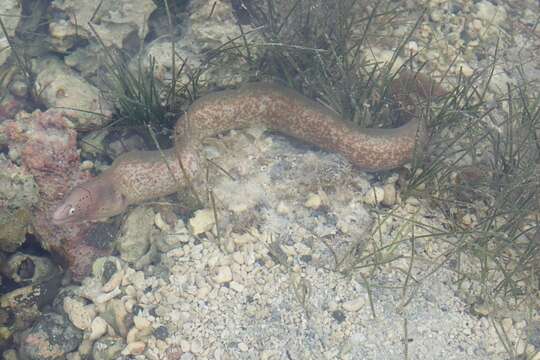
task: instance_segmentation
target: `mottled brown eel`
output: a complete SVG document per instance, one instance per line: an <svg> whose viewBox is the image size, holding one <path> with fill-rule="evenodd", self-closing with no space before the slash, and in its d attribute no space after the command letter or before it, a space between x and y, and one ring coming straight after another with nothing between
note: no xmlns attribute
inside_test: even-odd
<svg viewBox="0 0 540 360"><path fill-rule="evenodd" d="M173 193L186 188L190 184L185 178L194 179L202 170L200 158L202 143L204 139L232 129L244 128L258 124L342 155L360 169L371 172L396 168L411 160L416 146L425 142L427 133L413 110L408 122L399 128L387 129L362 129L342 119L336 113L292 90L281 86L263 83L252 83L235 90L227 90L207 95L194 102L187 112L178 120L175 131L175 148L164 151L137 151L128 153L115 160L112 166L97 177L74 188L54 212L52 219L55 224L62 224L101 220L121 213L130 205ZM424 75L405 72L392 83L391 90L396 103L412 105L410 93L426 98L445 94L445 90Z"/></svg>

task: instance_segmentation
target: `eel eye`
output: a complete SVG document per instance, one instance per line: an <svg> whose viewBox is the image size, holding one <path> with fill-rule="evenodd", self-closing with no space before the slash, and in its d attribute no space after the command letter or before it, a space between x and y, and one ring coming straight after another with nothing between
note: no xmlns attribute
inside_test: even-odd
<svg viewBox="0 0 540 360"><path fill-rule="evenodd" d="M68 212L68 213L70 216L74 214L75 212L75 208L73 207L71 207Z"/></svg>

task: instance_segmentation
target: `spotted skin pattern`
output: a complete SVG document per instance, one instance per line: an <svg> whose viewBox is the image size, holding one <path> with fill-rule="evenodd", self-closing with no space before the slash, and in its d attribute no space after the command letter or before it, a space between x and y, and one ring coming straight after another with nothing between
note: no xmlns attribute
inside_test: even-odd
<svg viewBox="0 0 540 360"><path fill-rule="evenodd" d="M427 139L427 132L415 112L411 94L426 98L445 95L446 91L424 75L405 72L391 84L391 93L399 106L414 109L400 112L411 119L404 125L394 129L363 129L343 120L336 113L292 90L278 85L259 83L249 84L235 90L227 90L206 95L195 102L177 122L175 130L175 145L173 149L162 151L136 151L125 154L116 159L112 166L97 177L75 188L53 214L53 221L58 224L100 220L121 213L130 205L183 190L201 175L202 169L200 157L203 140L229 130L258 125L289 135L298 139L341 154L359 169L372 172L396 168L411 160L417 147L422 149Z"/></svg>

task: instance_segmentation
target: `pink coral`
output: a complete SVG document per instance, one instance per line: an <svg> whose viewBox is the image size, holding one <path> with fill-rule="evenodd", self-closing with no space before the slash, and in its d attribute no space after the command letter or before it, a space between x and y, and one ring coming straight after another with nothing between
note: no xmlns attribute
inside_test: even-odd
<svg viewBox="0 0 540 360"><path fill-rule="evenodd" d="M95 258L106 254L111 251L89 243L88 239L93 224L85 223L63 226L54 226L50 220L51 212L74 184L86 180L92 176L88 173L79 170L79 156L76 144L76 132L71 126L69 121L61 114L53 110L49 110L45 112L36 111L31 114L21 112L14 121L10 120L3 123L3 132L7 138L10 151L20 155L22 164L33 176L39 188L40 200L34 209L32 224L44 248L61 255L65 260L74 277L79 279L88 273L92 263Z"/></svg>
<svg viewBox="0 0 540 360"><path fill-rule="evenodd" d="M11 118L17 113L23 109L26 105L24 100L17 99L10 95L7 95L4 99L0 100L0 121Z"/></svg>

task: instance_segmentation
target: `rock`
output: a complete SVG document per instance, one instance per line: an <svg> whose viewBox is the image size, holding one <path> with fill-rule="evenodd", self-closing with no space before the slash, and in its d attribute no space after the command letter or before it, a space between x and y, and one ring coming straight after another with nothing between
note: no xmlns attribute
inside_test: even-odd
<svg viewBox="0 0 540 360"><path fill-rule="evenodd" d="M140 206L130 212L122 227L121 234L116 242L121 259L128 262L134 262L147 253L150 247L151 233L153 228L155 213L150 207Z"/></svg>
<svg viewBox="0 0 540 360"><path fill-rule="evenodd" d="M289 212L290 214L290 209L288 205L282 201L281 200L278 204L277 209L276 208L277 213L283 215L287 215Z"/></svg>
<svg viewBox="0 0 540 360"><path fill-rule="evenodd" d="M130 151L141 150L147 150L144 138L140 134L135 132L128 129L128 130L117 132L112 132L108 134L105 139L105 145L106 153L112 158L116 158L125 153Z"/></svg>
<svg viewBox="0 0 540 360"><path fill-rule="evenodd" d="M474 19L472 22L468 23L466 28L467 30L467 35L468 35L470 39L477 39L482 31L483 29L483 24L481 20L479 19Z"/></svg>
<svg viewBox="0 0 540 360"><path fill-rule="evenodd" d="M190 348L192 353L195 354L199 354L201 353L203 349L201 343L196 339L195 339L191 341L191 345Z"/></svg>
<svg viewBox="0 0 540 360"><path fill-rule="evenodd" d="M172 246L184 243L188 243L192 237L190 232L184 223L180 218L174 226L174 229L169 233L164 236L163 241L167 246ZM180 250L181 248L176 247Z"/></svg>
<svg viewBox="0 0 540 360"><path fill-rule="evenodd" d="M359 310L363 307L365 303L365 299L361 297L360 298L354 299L343 303L342 306L345 311L354 312L358 311Z"/></svg>
<svg viewBox="0 0 540 360"><path fill-rule="evenodd" d="M52 302L52 309L53 311L62 315L66 315L64 311L64 299L67 297L77 298L77 297L81 296L81 287L77 285L69 285L67 286L63 286L58 292L54 298Z"/></svg>
<svg viewBox="0 0 540 360"><path fill-rule="evenodd" d="M131 343L138 341L140 337L140 332L136 327L132 327L128 332L126 336L126 343L129 345Z"/></svg>
<svg viewBox="0 0 540 360"><path fill-rule="evenodd" d="M510 318L503 318L501 322L502 327L504 331L506 334L510 334L513 329L513 320Z"/></svg>
<svg viewBox="0 0 540 360"><path fill-rule="evenodd" d="M0 347L3 349L7 348L12 343L13 333L14 331L8 326L0 326ZM0 315L2 315L1 311Z"/></svg>
<svg viewBox="0 0 540 360"><path fill-rule="evenodd" d="M112 256L102 257L95 260L92 266L92 275L98 280L100 284L103 284L103 288L101 290L104 292L108 292L119 286L124 274L122 270L122 265L119 259Z"/></svg>
<svg viewBox="0 0 540 360"><path fill-rule="evenodd" d="M43 104L48 107L61 108L57 110L66 116L73 124L77 129L91 129L104 126L110 119L112 115L112 105L102 97L99 89L89 83L74 71L65 65L59 60L53 57L49 57L39 62L37 66L35 86L35 90Z"/></svg>
<svg viewBox="0 0 540 360"><path fill-rule="evenodd" d="M374 47L370 47L369 50L365 54L368 62L376 63L380 66L384 65L387 66L390 64L394 56L394 51L390 50L382 49ZM404 61L399 55L393 64L391 71L396 71L402 67L404 63Z"/></svg>
<svg viewBox="0 0 540 360"><path fill-rule="evenodd" d="M91 324L91 332L89 337L91 341L94 341L102 337L102 336L106 334L108 325L106 321L102 318L98 316L94 318Z"/></svg>
<svg viewBox="0 0 540 360"><path fill-rule="evenodd" d="M30 208L38 202L38 188L31 174L23 166L18 166L9 160L5 158L4 154L0 154L0 251L13 252L25 241L26 230L30 222ZM0 138L2 135L2 129L0 124ZM0 140L0 146L3 142Z"/></svg>
<svg viewBox="0 0 540 360"><path fill-rule="evenodd" d="M87 134L85 134L80 142L80 146L82 151L82 155L86 157L96 157L102 154L105 148L105 140L108 134L107 128L92 131Z"/></svg>
<svg viewBox="0 0 540 360"><path fill-rule="evenodd" d="M418 198L411 196L406 199L406 204L410 205L414 208L416 208L420 206L421 204L420 200ZM416 212L416 209L415 210Z"/></svg>
<svg viewBox="0 0 540 360"><path fill-rule="evenodd" d="M386 206L392 206L396 204L397 200L397 194L395 186L395 184L391 183L383 185L383 189L384 195L383 194L382 204Z"/></svg>
<svg viewBox="0 0 540 360"><path fill-rule="evenodd" d="M537 351L540 351L540 319L538 320L531 320L527 326L526 328L526 332L528 340L529 343L534 346Z"/></svg>
<svg viewBox="0 0 540 360"><path fill-rule="evenodd" d="M113 299L106 303L105 311L100 313L100 315L114 330L118 334L125 336L127 335L128 329L131 325L131 322L127 320L128 314L122 301L118 299Z"/></svg>
<svg viewBox="0 0 540 360"><path fill-rule="evenodd" d="M190 3L189 11L191 15L189 20L191 27L189 35L200 45L202 49L215 49L228 41L241 35L237 25L237 20L234 16L234 13L230 2L224 1L220 1L215 4L210 1L202 0L195 0ZM248 32L252 27L248 25L243 32ZM212 10L212 18L206 15Z"/></svg>
<svg viewBox="0 0 540 360"><path fill-rule="evenodd" d="M165 359L168 360L180 360L183 354L183 352L179 345L170 345L165 351Z"/></svg>
<svg viewBox="0 0 540 360"><path fill-rule="evenodd" d="M86 305L82 299L77 299L66 297L64 300L64 310L68 316L70 320L78 329L85 330L90 330L93 320L96 316L96 312L95 305L91 304Z"/></svg>
<svg viewBox="0 0 540 360"><path fill-rule="evenodd" d="M97 301L99 297L103 295L102 290L101 292L102 285L101 281L95 277L87 277L82 280L81 286L77 288L77 290L74 294L83 298L87 299L96 304L102 304ZM63 307L63 299L62 301L62 309Z"/></svg>
<svg viewBox="0 0 540 360"><path fill-rule="evenodd" d="M311 255L312 253L312 248L303 243L299 242L299 243L294 244L294 252L299 255L302 256Z"/></svg>
<svg viewBox="0 0 540 360"><path fill-rule="evenodd" d="M0 3L0 17L7 31L8 36L10 37L14 36L17 26L21 18L21 13L22 9L21 2L17 0L2 0ZM0 31L0 47L3 51L0 51L0 67L4 64L10 55L11 53L11 49L3 31Z"/></svg>
<svg viewBox="0 0 540 360"><path fill-rule="evenodd" d="M172 227L166 222L163 219L161 215L161 213L157 213L155 217L154 222L157 228L164 232L170 232L172 231Z"/></svg>
<svg viewBox="0 0 540 360"><path fill-rule="evenodd" d="M50 41L52 46L56 51L64 54L68 53L69 49L75 47L76 37L77 33L75 27L71 26L68 22L64 21L57 22L51 21L49 24Z"/></svg>
<svg viewBox="0 0 540 360"><path fill-rule="evenodd" d="M367 193L363 196L363 200L366 204L371 205L375 205L379 204L383 201L384 197L384 190L382 187L378 186L373 186L373 187L369 189Z"/></svg>
<svg viewBox="0 0 540 360"><path fill-rule="evenodd" d="M0 207L0 251L12 252L15 251L18 247L24 243L26 233L30 220L30 213L28 209L15 209L12 211L3 211Z"/></svg>
<svg viewBox="0 0 540 360"><path fill-rule="evenodd" d="M118 359L121 353L125 346L125 343L122 338L118 337L113 337L109 336L107 337L103 337L97 340L94 344L92 350L92 359L97 360L111 360Z"/></svg>
<svg viewBox="0 0 540 360"><path fill-rule="evenodd" d="M231 254L236 250L234 242L232 239L229 238L224 240L222 244L223 248L223 251L228 254Z"/></svg>
<svg viewBox="0 0 540 360"><path fill-rule="evenodd" d="M16 98L10 93L6 93L0 99L0 123L6 119L13 119L17 113L26 109L33 108L28 98ZM0 145L2 142L2 138L0 134ZM0 70L0 76L3 74Z"/></svg>
<svg viewBox="0 0 540 360"><path fill-rule="evenodd" d="M169 331L167 327L162 325L158 327L153 331L153 335L158 339L162 340L166 340L169 336Z"/></svg>
<svg viewBox="0 0 540 360"><path fill-rule="evenodd" d="M145 343L141 341L136 341L138 342L134 342L127 344L126 348L122 352L122 354L129 355L139 355L143 353L146 347Z"/></svg>
<svg viewBox="0 0 540 360"><path fill-rule="evenodd" d="M33 284L18 288L0 296L0 308L14 315L13 320L14 325L11 330L23 330L32 324L41 314L40 310L46 304L50 304L57 294L61 284L61 273L56 273L54 276L39 283ZM0 333L0 343L2 337Z"/></svg>
<svg viewBox="0 0 540 360"><path fill-rule="evenodd" d="M264 350L261 352L260 359L263 360L274 360L279 359L279 352L275 350Z"/></svg>
<svg viewBox="0 0 540 360"><path fill-rule="evenodd" d="M198 296L196 297L202 300L206 299L211 290L212 290L211 287L205 284L199 288L196 295Z"/></svg>
<svg viewBox="0 0 540 360"><path fill-rule="evenodd" d="M484 25L490 25L501 26L505 22L507 15L505 8L502 5L500 6L495 5L489 1L483 0L475 4L476 13L475 14L477 18L481 19L484 23Z"/></svg>
<svg viewBox="0 0 540 360"><path fill-rule="evenodd" d="M226 283L232 281L233 278L231 269L227 266L222 266L217 269L216 275L212 278L216 283L221 284Z"/></svg>
<svg viewBox="0 0 540 360"><path fill-rule="evenodd" d="M474 69L466 63L464 62L463 62L456 65L456 74L458 75L460 71L462 75L468 78L470 78L474 73Z"/></svg>
<svg viewBox="0 0 540 360"><path fill-rule="evenodd" d="M10 257L1 268L0 270L4 276L19 284L24 284L37 283L52 277L54 275L59 271L58 267L48 258L29 255L21 253L16 253Z"/></svg>
<svg viewBox="0 0 540 360"><path fill-rule="evenodd" d="M492 307L488 304L481 302L475 302L471 307L471 313L476 316L487 316L493 313L494 311Z"/></svg>
<svg viewBox="0 0 540 360"><path fill-rule="evenodd" d="M415 41L410 41L405 45L404 49L406 52L404 55L407 57L411 57L416 55L418 52L418 43Z"/></svg>
<svg viewBox="0 0 540 360"><path fill-rule="evenodd" d="M77 39L94 40L94 36L88 23L94 15L94 20L92 24L105 46L114 46L118 48L136 47L142 39L146 36L148 29L146 22L157 6L150 0L120 0L112 2L101 2L97 0L56 0L51 3L49 11L53 20L49 24L49 29L53 42L53 46L60 52L64 52L71 47Z"/></svg>
<svg viewBox="0 0 540 360"><path fill-rule="evenodd" d="M7 360L18 360L17 352L15 350L11 349L9 350L7 350L2 353L2 359Z"/></svg>
<svg viewBox="0 0 540 360"><path fill-rule="evenodd" d="M238 39L241 35L230 1L218 1L196 0L189 2L189 7L187 11L190 15L186 22L185 31L175 44L175 51L177 55L176 65L177 71L180 65L178 59L184 59L186 63L179 79L180 84L189 84L193 75L193 69L199 68L206 60L206 55L209 50L214 50L233 39ZM220 66L213 66L198 75L199 83L214 87L224 87L239 84L249 79L249 73L243 61L239 61L236 56L222 56L213 60L221 62ZM149 66L149 57L155 58L156 78L163 82L170 80L172 76L171 44L167 37L163 36L149 44L144 51L142 59L145 67ZM257 32L249 32L254 28L247 24L242 26L246 41L251 44L261 39ZM260 48L251 46L252 55L256 55ZM168 21L158 17L157 21ZM164 27L159 23L156 27ZM132 66L136 66L135 59ZM208 16L211 12L212 16Z"/></svg>
<svg viewBox="0 0 540 360"><path fill-rule="evenodd" d="M321 196L317 195L319 194L310 193L305 203L304 204L305 207L312 209L317 209L321 207L323 203Z"/></svg>
<svg viewBox="0 0 540 360"><path fill-rule="evenodd" d="M149 319L147 317L140 315L138 315L133 318L135 327L139 330L143 331L147 330L151 327L151 323Z"/></svg>
<svg viewBox="0 0 540 360"><path fill-rule="evenodd" d="M83 47L78 47L69 51L64 58L64 63L71 68L77 70L85 79L92 75L95 75L100 65L104 62L106 55L102 47L97 43L92 42Z"/></svg>
<svg viewBox="0 0 540 360"><path fill-rule="evenodd" d="M62 358L68 353L75 350L82 341L83 336L82 331L76 328L64 317L58 314L52 313L47 313L42 316L32 327L22 333L19 351L20 356L24 359L37 360L53 360Z"/></svg>
<svg viewBox="0 0 540 360"><path fill-rule="evenodd" d="M231 281L229 285L230 287L230 288L239 293L243 291L245 287L242 284L235 281Z"/></svg>
<svg viewBox="0 0 540 360"><path fill-rule="evenodd" d="M507 74L505 70L499 67L496 67L491 77L489 85L489 89L496 93L501 94L505 94L508 90L508 85L515 86L515 81Z"/></svg>
<svg viewBox="0 0 540 360"><path fill-rule="evenodd" d="M68 354L67 359L67 360L71 360L69 358L70 355L77 356L80 358L77 360L81 360L90 358L92 350L93 342L91 341L85 336L85 337L81 343L78 348L78 351L73 353Z"/></svg>
<svg viewBox="0 0 540 360"><path fill-rule="evenodd" d="M37 185L32 176L25 168L18 166L6 158L4 154L0 154L0 209L4 209L8 207L17 208L26 208L36 204L39 198ZM8 139L4 127L0 124L0 145L8 146ZM2 135L6 136L5 140L1 141ZM9 150L17 151L14 148Z"/></svg>
<svg viewBox="0 0 540 360"><path fill-rule="evenodd" d="M145 289L147 285L146 286L145 276L143 271L138 271L130 274L129 280L133 286L136 286L134 287L140 291L142 291Z"/></svg>
<svg viewBox="0 0 540 360"><path fill-rule="evenodd" d="M180 340L180 344L181 350L185 353L186 353L190 352L191 348L191 343L188 341L184 339L182 339Z"/></svg>
<svg viewBox="0 0 540 360"><path fill-rule="evenodd" d="M471 229L476 222L477 222L476 217L474 214L471 214L467 213L466 215L465 213L461 219L462 224L467 228Z"/></svg>
<svg viewBox="0 0 540 360"><path fill-rule="evenodd" d="M233 240L236 245L241 246L251 243L254 241L254 235L252 234L257 234L257 233L256 229L252 229L248 232L238 235L233 236Z"/></svg>
<svg viewBox="0 0 540 360"><path fill-rule="evenodd" d="M242 252L237 251L232 254L232 258L234 262L240 265L244 264L244 256Z"/></svg>
<svg viewBox="0 0 540 360"><path fill-rule="evenodd" d="M215 218L212 210L208 209L203 209L201 210L197 210L194 215L189 221L190 231L195 235L199 235L211 230L215 224Z"/></svg>
<svg viewBox="0 0 540 360"><path fill-rule="evenodd" d="M80 165L80 169L83 171L87 171L91 170L95 168L95 163L89 160L83 160Z"/></svg>
<svg viewBox="0 0 540 360"><path fill-rule="evenodd" d="M331 317L339 324L346 320L346 316L344 312L340 310L332 310Z"/></svg>

